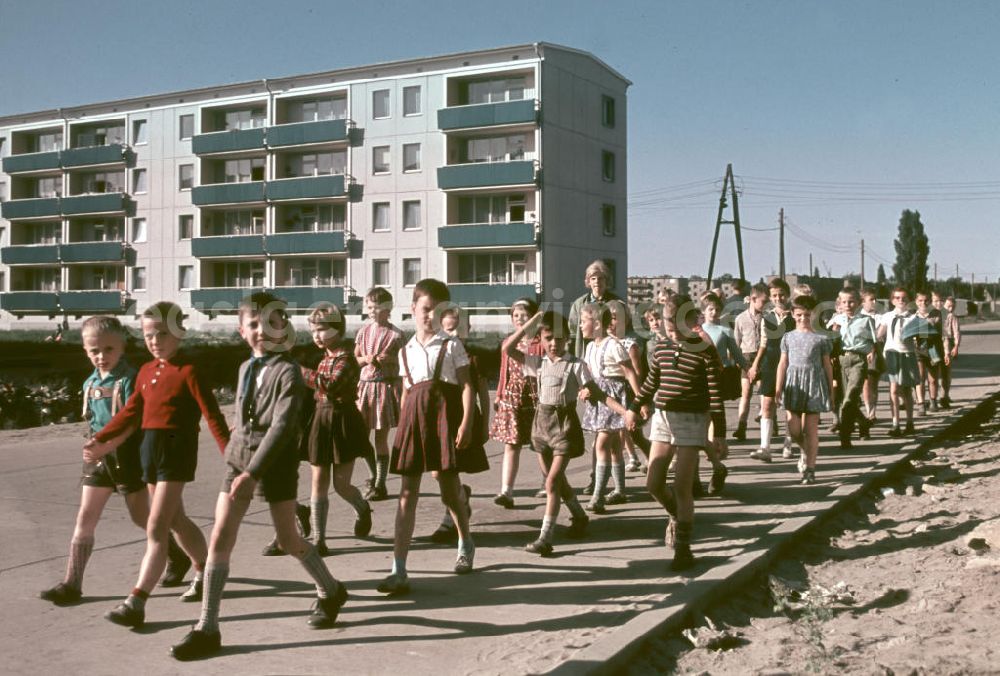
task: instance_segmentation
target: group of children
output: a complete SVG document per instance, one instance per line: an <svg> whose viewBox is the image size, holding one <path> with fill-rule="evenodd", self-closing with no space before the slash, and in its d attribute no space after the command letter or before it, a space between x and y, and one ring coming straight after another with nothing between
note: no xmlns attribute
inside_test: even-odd
<svg viewBox="0 0 1000 676"><path fill-rule="evenodd" d="M146 600L170 560L166 584L178 584L192 565L196 573L182 600L202 603L200 620L171 652L180 661L208 656L220 651L219 608L239 527L254 495L268 502L280 550L295 557L315 582L317 597L308 623L315 628L332 627L347 597L346 587L332 576L324 561L329 486L355 510L354 535L365 538L373 527L370 501L387 498L386 474L400 475L391 571L377 590L395 596L409 591L407 563L423 473L436 477L446 513L437 535L457 542L456 575L474 570L475 546L470 529L469 491L459 475L487 470L486 436L504 444L501 488L494 502L510 509L521 447L530 443L545 478L546 507L539 535L525 550L551 556L556 522L562 503L570 511L569 537L584 537L590 519L565 476L570 460L586 454L583 430L594 433L594 478L588 510L597 513L626 500L624 445L647 451L646 488L668 513L665 541L673 548L672 570L693 566L691 543L700 451L704 450L712 466L711 493L721 492L727 474L724 393L742 394L735 438L745 438L753 382L761 381L761 445L751 456L768 462L777 401L787 410L786 457L794 440L802 449L799 465L803 483L815 483L819 414L833 406L833 355L839 363L841 441L848 443L854 424L866 436L874 413L871 374L877 367L877 343L884 340L895 431L899 429L899 399L912 417L909 389L917 384L919 359L907 326L918 315L907 314L905 290L893 293L894 311L874 319L859 309L859 294L845 288L830 324L839 340L836 356L832 342L812 329L816 302L807 289L795 295L781 279L754 288L733 330L718 321L724 304L712 293L697 304L679 294L643 313L652 335L644 346L629 328L628 309L618 301L582 304L577 312L583 359L566 349L575 329L556 311L539 312L533 299L519 299L510 310L514 331L504 342L492 424L487 424L486 384L462 340L468 318L452 303L445 283L429 278L415 284L411 308L416 333L407 341L389 320L392 298L384 288L371 289L365 300L370 321L357 335L353 352L345 346L345 317L337 305L321 303L309 315L310 334L324 355L315 370L298 365L289 357L295 336L283 300L267 293L251 294L238 306L239 333L253 354L239 369L234 424L230 429L199 369L179 351L184 332L182 309L169 301L154 304L141 315L141 331L152 358L137 371L124 360L127 331L114 317L94 317L83 323L83 345L95 369L83 388L92 437L85 445L83 491L65 579L41 596L61 606L78 602L100 512L115 489L124 495L133 521L148 533L136 587L105 617L116 624L137 628L144 623ZM225 468L209 542L184 512L183 489L196 476L199 418L204 416L223 456ZM942 340L927 345L928 365L937 368L946 406L949 382L939 367L955 358L960 337L953 314L936 317ZM302 537L296 524L298 464L304 454L312 466L311 542ZM371 476L363 494L350 483L356 459L366 460ZM675 469L672 487L665 484L671 461ZM651 420L649 440L639 430ZM585 402L582 422L577 413L577 402ZM390 446L389 429L398 428Z"/></svg>

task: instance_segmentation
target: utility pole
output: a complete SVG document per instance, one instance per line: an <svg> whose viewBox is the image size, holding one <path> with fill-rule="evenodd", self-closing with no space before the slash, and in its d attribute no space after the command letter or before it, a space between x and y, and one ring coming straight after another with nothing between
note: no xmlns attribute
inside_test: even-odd
<svg viewBox="0 0 1000 676"><path fill-rule="evenodd" d="M785 258L784 235L784 211L782 207L779 212L779 276L783 281L785 278ZM810 256L810 268L812 264L811 261L811 253ZM811 274L812 270L808 272Z"/></svg>
<svg viewBox="0 0 1000 676"><path fill-rule="evenodd" d="M813 275L813 255L811 251L809 254L809 264L807 272L807 276L812 277Z"/></svg>
<svg viewBox="0 0 1000 676"><path fill-rule="evenodd" d="M936 262L933 265L934 272L933 277L933 278L936 283L938 276L938 266Z"/></svg>
<svg viewBox="0 0 1000 676"><path fill-rule="evenodd" d="M971 274L971 297L970 295L971 300L975 301L975 274L973 271Z"/></svg>
<svg viewBox="0 0 1000 676"><path fill-rule="evenodd" d="M865 242L863 238L861 240L861 246L860 250L861 254L860 269L860 291L864 291L865 287Z"/></svg>
<svg viewBox="0 0 1000 676"><path fill-rule="evenodd" d="M727 167L720 197L707 279L708 288L712 286L714 270L720 232L722 224L734 224L740 279L746 279L743 256L741 230L738 203L738 197L731 162ZM733 211L732 220L724 220L722 216L727 205L727 191L732 201Z"/></svg>

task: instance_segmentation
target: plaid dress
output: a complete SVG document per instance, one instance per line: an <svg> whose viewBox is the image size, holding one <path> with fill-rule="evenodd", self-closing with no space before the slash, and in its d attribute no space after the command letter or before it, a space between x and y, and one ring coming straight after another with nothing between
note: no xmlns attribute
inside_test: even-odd
<svg viewBox="0 0 1000 676"><path fill-rule="evenodd" d="M488 470L488 461L475 424L470 446L458 450L455 439L463 418L462 387L439 379L446 354L448 340L445 340L440 349L431 379L413 383L404 349L400 351L405 377L410 384L401 412L390 460L390 471L395 474L416 475L431 471L455 471L475 473Z"/></svg>
<svg viewBox="0 0 1000 676"><path fill-rule="evenodd" d="M374 454L369 439L369 431L355 403L359 367L353 355L341 346L327 352L315 370L302 367L302 372L306 385L315 391L316 407L309 433L308 456L310 464L317 465L342 464Z"/></svg>
<svg viewBox="0 0 1000 676"><path fill-rule="evenodd" d="M538 395L538 386L536 377L524 375L522 366L518 362L508 358L506 353L502 352L501 357L499 382L495 402L495 412L490 427L490 437L502 443L514 445L523 445L530 442L532 426ZM542 355L542 349L539 340L523 339L518 345L518 349L525 354Z"/></svg>
<svg viewBox="0 0 1000 676"><path fill-rule="evenodd" d="M358 384L358 406L369 429L387 429L396 426L399 418L401 383L398 375L398 366L397 355L402 345L402 334L399 329L390 324L384 327L374 323L368 323L360 330L355 339L356 345L361 347L362 355L376 357L376 362L362 367Z"/></svg>

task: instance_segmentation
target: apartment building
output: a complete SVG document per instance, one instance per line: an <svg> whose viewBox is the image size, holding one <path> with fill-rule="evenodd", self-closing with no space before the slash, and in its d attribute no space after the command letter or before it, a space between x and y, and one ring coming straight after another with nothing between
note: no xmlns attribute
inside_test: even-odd
<svg viewBox="0 0 1000 676"><path fill-rule="evenodd" d="M318 301L355 304L370 286L386 286L398 300L393 319L405 319L414 282L429 275L448 281L455 301L480 315L501 314L520 296L565 303L581 293L583 268L596 257L608 260L622 289L627 268L626 173L626 91L630 82L591 54L551 44L538 43L206 88L0 118L0 327L51 325L51 319L110 312L132 319L149 303L170 298L191 309L189 324L203 328L232 324L235 306L250 290L267 289L283 296L300 315Z"/></svg>

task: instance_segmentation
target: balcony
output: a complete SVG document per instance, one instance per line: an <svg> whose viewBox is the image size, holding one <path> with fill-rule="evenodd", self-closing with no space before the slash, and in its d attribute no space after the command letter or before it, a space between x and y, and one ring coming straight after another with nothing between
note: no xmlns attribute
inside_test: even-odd
<svg viewBox="0 0 1000 676"><path fill-rule="evenodd" d="M525 246L533 246L537 243L536 236L536 227L534 223L516 222L508 223L489 223L446 225L438 228L438 247L445 248L498 247Z"/></svg>
<svg viewBox="0 0 1000 676"><path fill-rule="evenodd" d="M325 175L319 176L302 177L279 179L268 182L265 190L267 199L273 201L288 200L313 199L335 197L344 197L348 194L345 189L345 177L341 175Z"/></svg>
<svg viewBox="0 0 1000 676"><path fill-rule="evenodd" d="M192 193L192 202L197 206L202 206L245 203L264 202L264 182L259 180L254 182L209 184L194 187Z"/></svg>
<svg viewBox="0 0 1000 676"><path fill-rule="evenodd" d="M268 254L273 256L307 254L335 254L346 253L346 240L344 231L331 231L327 232L303 232L281 233L266 236L264 246Z"/></svg>
<svg viewBox="0 0 1000 676"><path fill-rule="evenodd" d="M242 130L231 130L195 135L192 139L192 149L195 155L217 154L253 150L260 150L264 149L265 129L262 127Z"/></svg>
<svg viewBox="0 0 1000 676"><path fill-rule="evenodd" d="M60 197L47 197L45 198L13 199L0 204L0 215L9 220L59 217L60 213Z"/></svg>
<svg viewBox="0 0 1000 676"><path fill-rule="evenodd" d="M11 174L55 170L60 168L60 151L51 151L14 155L3 158L2 165L4 173Z"/></svg>
<svg viewBox="0 0 1000 676"><path fill-rule="evenodd" d="M131 202L126 194L118 192L119 193L106 193L82 195L61 198L61 214L68 215L101 214L108 213L121 213L130 211Z"/></svg>
<svg viewBox="0 0 1000 676"><path fill-rule="evenodd" d="M192 255L201 258L214 258L240 256L264 256L264 235L224 235L220 236L199 237L192 240Z"/></svg>
<svg viewBox="0 0 1000 676"><path fill-rule="evenodd" d="M327 302L336 304L340 307L344 302L344 287L300 286L281 286L266 289L267 291L286 301L290 311L303 310L311 307L321 302Z"/></svg>
<svg viewBox="0 0 1000 676"><path fill-rule="evenodd" d="M266 134L266 142L269 147L285 147L299 145L307 145L347 141L349 137L349 132L347 120L327 120L287 124L268 127Z"/></svg>
<svg viewBox="0 0 1000 676"><path fill-rule="evenodd" d="M133 303L122 290L81 290L79 291L64 291L59 293L59 303L63 312L70 314L116 313L124 312Z"/></svg>
<svg viewBox="0 0 1000 676"><path fill-rule="evenodd" d="M510 307L517 299L525 297L536 298L537 292L534 284L518 284L458 283L448 285L452 302L460 305L474 307Z"/></svg>
<svg viewBox="0 0 1000 676"><path fill-rule="evenodd" d="M0 262L6 265L33 265L58 264L60 260L60 246L56 244L34 244L30 245L18 245L0 248Z"/></svg>
<svg viewBox="0 0 1000 676"><path fill-rule="evenodd" d="M59 312L58 294L54 292L42 291L14 291L6 293L0 293L0 308L18 316L25 314L43 314L54 315Z"/></svg>
<svg viewBox="0 0 1000 676"><path fill-rule="evenodd" d="M222 313L235 313L241 301L246 297L256 292L262 291L262 287L215 287L211 288L192 289L191 294L191 303L195 308L204 313L211 315Z"/></svg>
<svg viewBox="0 0 1000 676"><path fill-rule="evenodd" d="M75 148L63 150L61 154L61 165L66 168L71 168L94 165L104 165L122 163L126 161L127 146L120 144Z"/></svg>
<svg viewBox="0 0 1000 676"><path fill-rule="evenodd" d="M501 186L532 185L536 182L534 160L518 160L506 162L486 162L450 165L437 168L438 188L444 190L477 188Z"/></svg>
<svg viewBox="0 0 1000 676"><path fill-rule="evenodd" d="M494 103L476 104L450 107L438 110L438 127L444 131L462 129L479 128L491 126L521 124L535 124L539 118L535 99L527 99Z"/></svg>
<svg viewBox="0 0 1000 676"><path fill-rule="evenodd" d="M96 242L86 242L64 243L59 248L60 257L63 263L123 263L130 264L134 263L135 252L122 241L98 241Z"/></svg>

